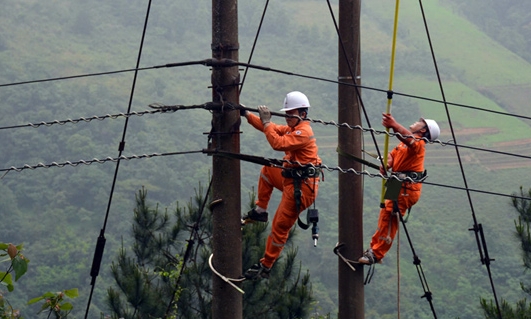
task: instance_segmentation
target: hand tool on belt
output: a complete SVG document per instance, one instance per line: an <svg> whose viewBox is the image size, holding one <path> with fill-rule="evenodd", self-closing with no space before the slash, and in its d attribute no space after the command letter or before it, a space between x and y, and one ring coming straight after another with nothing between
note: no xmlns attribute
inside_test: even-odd
<svg viewBox="0 0 531 319"><path fill-rule="evenodd" d="M315 178L319 176L322 172L321 168L310 165L307 166L299 167L283 168L282 173L282 177L293 179L294 189L294 196L296 204L296 208L297 214L300 214L301 198L302 194L301 189L301 185L302 181L308 178ZM308 229L309 225L301 221L300 217L298 217L298 225L303 229Z"/></svg>

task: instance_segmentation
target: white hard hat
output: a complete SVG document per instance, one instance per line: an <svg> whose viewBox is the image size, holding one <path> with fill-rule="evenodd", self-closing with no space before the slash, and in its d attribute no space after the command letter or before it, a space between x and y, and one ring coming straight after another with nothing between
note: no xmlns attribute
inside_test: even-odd
<svg viewBox="0 0 531 319"><path fill-rule="evenodd" d="M432 141L438 138L440 134L440 129L438 125L435 120L421 118L421 120L425 122L427 126L429 134L429 140Z"/></svg>
<svg viewBox="0 0 531 319"><path fill-rule="evenodd" d="M284 100L284 107L279 111L286 111L303 108L309 108L310 104L308 99L305 94L302 93L298 91L294 91L287 94Z"/></svg>

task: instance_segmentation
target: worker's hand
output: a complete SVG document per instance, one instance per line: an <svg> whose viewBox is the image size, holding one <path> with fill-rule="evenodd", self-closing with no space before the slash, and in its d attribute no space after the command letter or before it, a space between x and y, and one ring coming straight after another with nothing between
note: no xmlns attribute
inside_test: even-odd
<svg viewBox="0 0 531 319"><path fill-rule="evenodd" d="M270 122L271 118L271 113L267 106L263 105L259 105L258 108L259 115L263 125L265 125Z"/></svg>
<svg viewBox="0 0 531 319"><path fill-rule="evenodd" d="M398 124L394 118L391 114L382 113L382 125L387 128L390 128L394 129L396 128Z"/></svg>

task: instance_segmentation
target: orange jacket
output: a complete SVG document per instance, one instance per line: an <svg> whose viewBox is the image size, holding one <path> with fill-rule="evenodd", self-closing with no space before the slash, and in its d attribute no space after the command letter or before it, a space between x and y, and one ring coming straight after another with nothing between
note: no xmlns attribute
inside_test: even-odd
<svg viewBox="0 0 531 319"><path fill-rule="evenodd" d="M392 172L424 172L425 145L425 141L417 139L407 146L404 142L400 142L391 152L391 155L393 159L392 164ZM409 186L413 189L420 190L423 184L419 183L414 183Z"/></svg>
<svg viewBox="0 0 531 319"><path fill-rule="evenodd" d="M391 155L393 159L392 170L395 172L404 172L409 171L420 172L424 171L425 145L425 140L416 140L408 146L402 142L397 145L391 152Z"/></svg>
<svg viewBox="0 0 531 319"><path fill-rule="evenodd" d="M286 125L279 125L271 122L265 129L259 117L253 113L248 113L247 118L249 124L264 133L269 143L274 150L285 152L284 160L292 162L298 162L304 165L310 163L316 165L321 164L321 160L318 155L318 149L312 129L308 121L300 121L298 125L293 128ZM285 163L284 166L298 166L297 164L291 165Z"/></svg>

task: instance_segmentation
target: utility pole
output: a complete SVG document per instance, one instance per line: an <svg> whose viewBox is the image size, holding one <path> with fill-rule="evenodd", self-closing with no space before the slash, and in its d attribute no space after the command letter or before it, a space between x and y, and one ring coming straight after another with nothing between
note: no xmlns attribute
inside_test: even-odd
<svg viewBox="0 0 531 319"><path fill-rule="evenodd" d="M352 125L361 125L361 115L358 95L361 91L351 84L361 84L360 77L360 12L361 0L339 0L339 30L338 81L349 85L338 84L338 123L348 123ZM357 260L363 251L363 176L350 173L339 173L338 230L338 242L344 244L340 252L346 259ZM338 319L357 319L364 318L364 283L363 266L358 265L355 272L338 257L338 296L339 308ZM342 151L361 158L362 130L338 128L338 148ZM343 168L354 168L357 172L361 171L361 164L345 156L338 155L338 165Z"/></svg>
<svg viewBox="0 0 531 319"><path fill-rule="evenodd" d="M212 194L214 201L211 207L212 211L213 231L213 265L217 272L228 278L238 278L242 275L241 230L241 177L239 160L214 155L213 160ZM230 59L238 62L238 51L239 47L238 36L237 0L212 0L212 59ZM213 111L212 126L212 143L211 148L221 151L236 153L240 153L240 126L241 120L238 110L231 110L227 107ZM212 276L212 319L242 319L242 294L215 274ZM213 102L239 104L239 98L238 94L240 77L238 67L219 67L214 64L212 68L212 86Z"/></svg>

